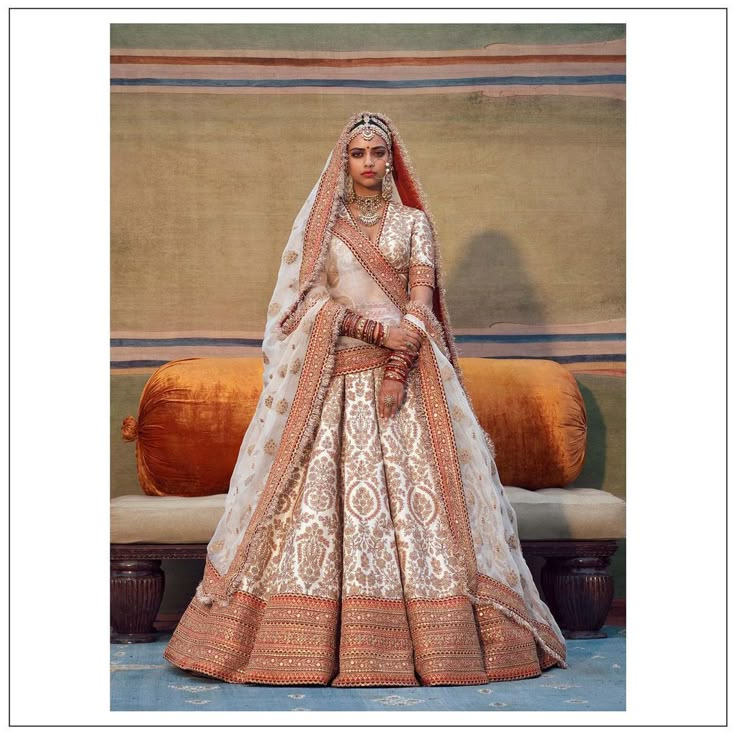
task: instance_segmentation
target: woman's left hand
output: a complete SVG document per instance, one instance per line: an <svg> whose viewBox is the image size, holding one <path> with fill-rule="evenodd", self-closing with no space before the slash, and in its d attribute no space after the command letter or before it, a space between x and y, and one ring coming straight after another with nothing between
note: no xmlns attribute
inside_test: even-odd
<svg viewBox="0 0 736 736"><path fill-rule="evenodd" d="M405 396L406 389L404 384L394 379L384 378L382 381L378 399L379 407L378 407L381 418L393 418L396 414L403 403ZM385 403L388 397L390 403Z"/></svg>

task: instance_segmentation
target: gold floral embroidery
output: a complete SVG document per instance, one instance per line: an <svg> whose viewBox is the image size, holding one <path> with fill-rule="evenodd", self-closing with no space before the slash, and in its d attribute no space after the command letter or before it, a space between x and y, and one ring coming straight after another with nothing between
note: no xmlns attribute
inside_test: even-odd
<svg viewBox="0 0 736 736"><path fill-rule="evenodd" d="M377 283L390 299L399 307L403 306L400 295L405 299L406 287L404 282L395 269L375 244L366 238L362 232L357 231L354 225L343 218L338 218L333 228L333 234L341 240L352 252L356 259L369 273L378 274Z"/></svg>
<svg viewBox="0 0 736 736"><path fill-rule="evenodd" d="M298 374L301 368L301 359L297 357L293 360L291 365L291 369L290 369L292 374Z"/></svg>
<svg viewBox="0 0 736 736"><path fill-rule="evenodd" d="M430 278L434 283L434 264L435 256L434 239L428 219L423 211L418 209L414 211L415 218L412 229L411 246L410 275L414 267L416 275L422 274L423 277ZM430 287L435 285L431 282Z"/></svg>
<svg viewBox="0 0 736 736"><path fill-rule="evenodd" d="M278 372L279 376L283 378L286 376L287 370L287 365L283 365L279 367Z"/></svg>
<svg viewBox="0 0 736 736"><path fill-rule="evenodd" d="M269 361L270 362L267 354L264 350L262 353L262 356L264 365L269 365Z"/></svg>
<svg viewBox="0 0 736 736"><path fill-rule="evenodd" d="M252 444L248 446L247 451L249 455L252 455L255 445Z"/></svg>
<svg viewBox="0 0 736 736"><path fill-rule="evenodd" d="M452 538L462 550L466 561L468 579L473 581L477 574L477 559L475 554L468 510L462 494L462 477L451 419L448 409L446 393L442 382L438 363L430 345L425 341L420 349L418 364L424 393L425 388L428 396L433 397L431 405L427 405L427 416L431 439L431 446L435 456L435 464L440 474L440 483L443 499L452 533Z"/></svg>
<svg viewBox="0 0 736 736"><path fill-rule="evenodd" d="M520 679L539 676L543 667L534 637L531 632L510 619L502 612L490 605L482 605L477 608L480 634L485 650L485 669L490 681Z"/></svg>
<svg viewBox="0 0 736 736"><path fill-rule="evenodd" d="M274 440L269 440L264 446L264 451L270 455L274 454L277 448L275 443Z"/></svg>
<svg viewBox="0 0 736 736"><path fill-rule="evenodd" d="M435 289L435 270L433 266L429 266L417 264L412 264L409 268L409 287L410 289L416 286L423 285L429 286Z"/></svg>
<svg viewBox="0 0 736 736"><path fill-rule="evenodd" d="M451 410L451 414L453 419L458 422L462 421L465 417L464 412L457 406L453 406Z"/></svg>
<svg viewBox="0 0 736 736"><path fill-rule="evenodd" d="M270 408L272 406L273 402L273 395L270 394L265 398L264 403L265 405Z"/></svg>
<svg viewBox="0 0 736 736"><path fill-rule="evenodd" d="M268 314L269 316L273 316L277 314L281 308L281 306L278 302L275 302L271 303L268 310Z"/></svg>
<svg viewBox="0 0 736 736"><path fill-rule="evenodd" d="M288 250L284 256L284 260L287 264L291 264L295 262L298 256L297 252L292 250Z"/></svg>
<svg viewBox="0 0 736 736"><path fill-rule="evenodd" d="M336 351L335 356L335 366L333 372L334 376L352 373L362 372L362 371L383 366L388 360L392 351L382 347L366 345L341 349Z"/></svg>
<svg viewBox="0 0 736 736"><path fill-rule="evenodd" d="M288 407L288 403L285 399L281 399L276 406L276 410L279 414L283 414L287 411Z"/></svg>

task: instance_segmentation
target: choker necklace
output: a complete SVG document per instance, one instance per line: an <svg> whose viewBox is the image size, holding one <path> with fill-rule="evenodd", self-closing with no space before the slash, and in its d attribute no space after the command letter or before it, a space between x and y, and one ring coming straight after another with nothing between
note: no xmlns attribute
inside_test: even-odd
<svg viewBox="0 0 736 736"><path fill-rule="evenodd" d="M371 226L375 224L379 221L381 214L380 205L382 201L380 192L378 195L367 197L360 196L356 194L354 200L358 206L359 212L358 219L367 226Z"/></svg>

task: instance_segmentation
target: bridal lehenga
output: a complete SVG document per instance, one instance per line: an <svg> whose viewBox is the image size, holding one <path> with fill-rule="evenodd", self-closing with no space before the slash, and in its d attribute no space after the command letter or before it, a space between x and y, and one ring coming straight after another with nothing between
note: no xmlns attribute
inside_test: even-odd
<svg viewBox="0 0 736 736"><path fill-rule="evenodd" d="M538 676L547 667L567 667L564 636L538 592L521 552L515 513L506 496L496 468L493 442L478 422L466 392L445 303L444 275L434 221L395 124L380 113L360 113L349 120L295 222L283 254L263 338L263 388L257 409L242 442L221 519L208 546L203 579L172 636L163 657L180 668L233 683L314 684L337 686L398 686L478 684ZM394 182L398 195L385 206L375 243L364 236L344 202L348 144L367 116L380 117L390 131ZM406 384L406 400L393 418L381 418L376 405L389 350L339 333L346 308L393 326L408 318L423 334L423 342ZM412 285L434 285L432 309L410 297Z"/></svg>

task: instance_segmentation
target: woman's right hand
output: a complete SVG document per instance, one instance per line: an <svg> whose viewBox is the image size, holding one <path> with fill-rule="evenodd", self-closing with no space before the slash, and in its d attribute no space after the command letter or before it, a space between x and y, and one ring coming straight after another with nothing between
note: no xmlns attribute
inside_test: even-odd
<svg viewBox="0 0 736 736"><path fill-rule="evenodd" d="M407 352L413 356L419 353L422 338L415 332L407 328L400 326L391 325L388 338L384 343L383 347L393 350L397 350Z"/></svg>

